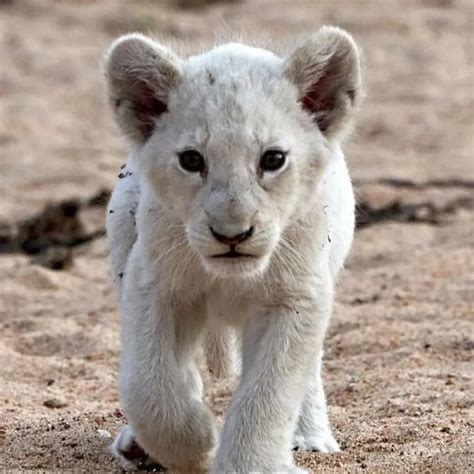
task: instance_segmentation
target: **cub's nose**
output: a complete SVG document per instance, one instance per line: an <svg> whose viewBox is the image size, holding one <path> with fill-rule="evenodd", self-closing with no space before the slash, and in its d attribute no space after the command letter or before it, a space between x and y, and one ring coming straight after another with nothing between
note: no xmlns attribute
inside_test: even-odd
<svg viewBox="0 0 474 474"><path fill-rule="evenodd" d="M254 229L253 225L249 229L244 232L238 234L233 236L229 236L223 235L217 232L210 226L210 230L215 239L221 242L230 246L234 246L238 244L243 242L248 239L252 236Z"/></svg>

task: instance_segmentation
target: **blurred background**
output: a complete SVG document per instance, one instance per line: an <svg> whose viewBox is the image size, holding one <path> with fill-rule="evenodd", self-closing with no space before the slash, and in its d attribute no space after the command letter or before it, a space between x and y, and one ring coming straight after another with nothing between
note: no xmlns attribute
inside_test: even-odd
<svg viewBox="0 0 474 474"><path fill-rule="evenodd" d="M473 471L472 431L474 282L474 116L474 6L470 0L237 0L231 1L161 0L0 0L0 470L20 469L114 471L120 470L105 449L124 421L119 405L116 386L119 348L119 316L109 277L104 232L104 207L127 153L106 105L104 83L100 66L104 51L116 36L132 31L152 34L193 50L212 45L221 36L259 37L290 48L299 38L325 24L338 25L353 34L363 53L366 96L354 133L345 148L358 196L358 230L352 255L339 285L338 300L327 343L325 368L331 417L344 451L336 456L297 453L298 461L315 472L394 471L464 472ZM207 398L219 417L229 400L230 383L209 380Z"/></svg>

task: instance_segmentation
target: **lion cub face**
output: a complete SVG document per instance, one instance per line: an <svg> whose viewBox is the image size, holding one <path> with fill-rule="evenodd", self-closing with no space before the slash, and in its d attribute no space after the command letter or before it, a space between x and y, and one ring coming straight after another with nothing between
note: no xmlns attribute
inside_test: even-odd
<svg viewBox="0 0 474 474"><path fill-rule="evenodd" d="M201 257L206 268L221 275L244 275L264 269L280 239L282 232L295 210L303 185L322 163L324 155L323 140L299 108L295 88L281 77L282 61L270 53L243 47L229 45L219 48L207 56L194 58L183 64L181 82L169 94L168 111L157 124L153 134L143 148L142 155L147 164L146 172L158 199L184 225L189 244Z"/></svg>
<svg viewBox="0 0 474 474"><path fill-rule="evenodd" d="M327 141L339 138L355 101L360 81L357 52L350 36L336 29L325 28L284 60L267 51L237 44L229 44L183 61L167 49L140 35L124 37L112 45L107 64L110 98L119 125L137 146L137 158L161 208L183 226L190 246L199 254L206 269L220 276L246 276L264 271L279 244L285 246L283 230L310 206L319 175L331 157Z"/></svg>

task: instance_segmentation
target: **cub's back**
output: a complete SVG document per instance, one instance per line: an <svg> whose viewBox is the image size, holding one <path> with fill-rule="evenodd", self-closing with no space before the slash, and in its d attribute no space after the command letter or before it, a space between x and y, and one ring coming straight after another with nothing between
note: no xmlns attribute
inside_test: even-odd
<svg viewBox="0 0 474 474"><path fill-rule="evenodd" d="M107 207L106 226L109 250L112 265L113 279L117 288L120 293L121 283L128 256L137 237L136 228L136 212L140 195L140 189L138 176L130 162L120 169L119 179L114 188Z"/></svg>

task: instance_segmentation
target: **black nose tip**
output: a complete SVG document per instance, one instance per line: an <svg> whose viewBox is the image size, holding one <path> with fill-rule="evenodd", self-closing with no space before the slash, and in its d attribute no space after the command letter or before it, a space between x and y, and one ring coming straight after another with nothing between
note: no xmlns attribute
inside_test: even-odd
<svg viewBox="0 0 474 474"><path fill-rule="evenodd" d="M233 236L227 236L220 234L211 227L210 226L210 230L213 236L219 241L230 246L234 246L248 239L252 236L254 229L253 225L246 231Z"/></svg>

